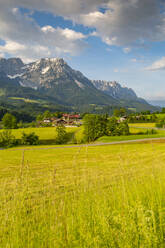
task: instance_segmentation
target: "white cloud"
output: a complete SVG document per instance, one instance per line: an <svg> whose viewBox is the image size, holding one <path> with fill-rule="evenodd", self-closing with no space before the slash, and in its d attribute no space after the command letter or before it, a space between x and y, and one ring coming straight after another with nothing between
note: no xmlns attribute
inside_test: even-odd
<svg viewBox="0 0 165 248"><path fill-rule="evenodd" d="M76 21L87 26L96 28L97 33L102 39L105 42L109 45L114 45L127 47L129 45L139 46L143 45L147 41L158 41L165 40L165 21L164 14L160 6L161 0L114 0L110 0L107 4L107 10L103 13L96 11L85 14L78 15L77 17L74 17Z"/></svg>
<svg viewBox="0 0 165 248"><path fill-rule="evenodd" d="M1 4L0 13L0 38L8 43L8 45L14 42L25 46L28 51L29 48L29 55L32 48L30 47L42 47L54 57L58 53L75 55L83 50L87 45L85 41L86 36L79 32L75 32L74 30L55 28L48 26L42 28L27 14L22 15L19 11L20 7L26 8L30 11L37 10L39 11L50 12L56 15L62 16L66 19L74 21L73 23L81 24L87 27L93 28L95 31L90 34L92 36L98 36L108 45L121 46L126 53L130 52L133 46L141 47L149 42L164 41L165 39L165 21L164 8L161 8L162 0L59 0L61 1L53 0L0 0ZM100 12L100 7L104 8L104 13ZM5 49L7 53L11 52L9 48L7 52L7 45ZM12 50L11 56L15 52Z"/></svg>
<svg viewBox="0 0 165 248"><path fill-rule="evenodd" d="M130 47L127 47L123 48L124 53L126 53L126 54L131 52L131 48Z"/></svg>
<svg viewBox="0 0 165 248"><path fill-rule="evenodd" d="M160 58L162 59L156 61L150 66L145 69L147 70L154 71L161 70L165 70L165 57Z"/></svg>
<svg viewBox="0 0 165 248"><path fill-rule="evenodd" d="M7 52L12 53L16 51L23 51L25 49L25 45L20 44L16 42L11 41L7 41L5 45L4 46L0 46L0 50L3 52Z"/></svg>
<svg viewBox="0 0 165 248"><path fill-rule="evenodd" d="M118 73L119 71L118 67L117 69L116 67L114 70L115 73Z"/></svg>
<svg viewBox="0 0 165 248"><path fill-rule="evenodd" d="M28 46L22 45L22 44L11 41L7 41L5 45L4 46L0 46L0 50L2 53L4 58L4 54L7 53L15 57L21 57L24 62L27 63L31 62L32 60L36 60L37 58L48 57L46 56L51 56L51 54L48 47L40 46L41 45L30 46L26 45Z"/></svg>
<svg viewBox="0 0 165 248"><path fill-rule="evenodd" d="M2 1L1 5L3 6L1 7L6 7L8 9L12 7L14 8L21 7L22 7L30 9L36 9L42 11L50 12L59 15L72 18L71 17L78 14L83 14L93 12L97 10L98 10L98 6L103 7L110 1L108 0L0 0Z"/></svg>
<svg viewBox="0 0 165 248"><path fill-rule="evenodd" d="M51 26L44 26L44 27L40 29L46 34L57 34L63 36L67 39L72 41L76 40L83 39L86 37L85 35L79 32L76 32L73 30L66 28L65 29L57 28L56 29Z"/></svg>
<svg viewBox="0 0 165 248"><path fill-rule="evenodd" d="M65 54L76 55L80 53L83 49L87 47L87 43L83 40L87 37L80 32L77 32L70 29L54 28L50 26L46 26L41 28L34 20L27 15L23 15L19 12L18 8L13 8L8 10L2 8L0 11L0 39L5 41L5 45L0 45L0 53L5 53L11 56L18 56L22 58L26 61L34 60L40 58L43 56L49 57L48 56L54 57L57 56L64 56Z"/></svg>

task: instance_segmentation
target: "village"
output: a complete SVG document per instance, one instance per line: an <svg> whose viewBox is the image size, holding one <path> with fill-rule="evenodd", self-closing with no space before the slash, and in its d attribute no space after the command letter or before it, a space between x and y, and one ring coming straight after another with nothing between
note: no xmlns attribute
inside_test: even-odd
<svg viewBox="0 0 165 248"><path fill-rule="evenodd" d="M64 113L60 118L56 117L53 117L45 118L37 123L39 127L40 126L50 126L55 127L59 125L63 125L67 127L72 127L81 126L83 123L82 119L80 115L81 114L72 114ZM124 116L118 119L118 123L119 123L123 122L127 120L127 116Z"/></svg>
<svg viewBox="0 0 165 248"><path fill-rule="evenodd" d="M43 125L54 126L54 127L59 125L63 125L67 127L68 126L72 127L73 126L81 126L82 124L82 120L79 114L70 114L64 113L66 114L63 114L61 118L56 117L46 118L39 122L38 125Z"/></svg>

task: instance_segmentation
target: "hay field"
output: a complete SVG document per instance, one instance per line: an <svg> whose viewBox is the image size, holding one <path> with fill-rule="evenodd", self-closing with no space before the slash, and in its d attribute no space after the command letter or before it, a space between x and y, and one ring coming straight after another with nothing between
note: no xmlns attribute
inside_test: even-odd
<svg viewBox="0 0 165 248"><path fill-rule="evenodd" d="M165 143L158 143L138 144L129 144L95 147L68 148L62 149L29 150L24 152L20 150L11 149L0 151L0 247L49 248L61 248L67 247L72 248L121 247L119 248L154 247L164 247L165 227Z"/></svg>

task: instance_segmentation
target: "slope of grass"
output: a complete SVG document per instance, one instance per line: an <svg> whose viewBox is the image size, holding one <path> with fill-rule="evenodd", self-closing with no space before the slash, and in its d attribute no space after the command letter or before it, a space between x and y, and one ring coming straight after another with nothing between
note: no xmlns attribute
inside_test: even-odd
<svg viewBox="0 0 165 248"><path fill-rule="evenodd" d="M38 100L34 100L26 98L18 97L9 97L9 99L18 100L25 101L23 102L35 103L39 103L43 101Z"/></svg>
<svg viewBox="0 0 165 248"><path fill-rule="evenodd" d="M165 223L165 166L165 144L158 143L154 144L140 144L122 145L99 147L90 147L67 149L32 151L16 151L8 150L0 151L0 220L1 224L0 233L0 247L23 247L34 248L56 247L60 248L67 247L91 248L106 247L132 248L145 247L164 247Z"/></svg>

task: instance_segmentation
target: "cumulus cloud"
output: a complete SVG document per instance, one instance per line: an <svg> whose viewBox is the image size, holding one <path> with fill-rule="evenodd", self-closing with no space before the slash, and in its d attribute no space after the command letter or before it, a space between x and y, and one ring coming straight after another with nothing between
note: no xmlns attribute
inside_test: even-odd
<svg viewBox="0 0 165 248"><path fill-rule="evenodd" d="M160 58L162 59L156 61L150 66L145 69L147 70L154 71L161 70L165 70L165 57Z"/></svg>
<svg viewBox="0 0 165 248"><path fill-rule="evenodd" d="M34 60L43 57L50 57L58 56L66 54L75 55L79 54L83 49L87 47L87 43L83 40L87 37L79 32L70 29L54 28L50 26L45 26L41 28L32 18L27 15L22 15L18 8L7 9L2 7L0 10L0 39L4 41L5 45L0 45L0 53L4 53L8 54L12 56L18 56L22 58L26 61Z"/></svg>
<svg viewBox="0 0 165 248"><path fill-rule="evenodd" d="M142 44L146 41L160 41L165 39L165 18L163 10L160 6L161 1L151 0L110 0L107 5L107 9L104 14L98 11L92 12L88 14L84 14L77 16L76 21L90 27L95 27L97 31L97 35L100 35L103 41L110 45L126 46L129 45L137 45Z"/></svg>
<svg viewBox="0 0 165 248"><path fill-rule="evenodd" d="M39 58L51 56L50 50L49 48L45 46L46 47L39 45L30 46L26 45L23 45L19 43L11 41L7 41L5 45L4 46L0 46L0 51L1 51L3 56L1 57L4 57L5 53L9 54L15 57L21 57L24 62L27 63L28 63Z"/></svg>
<svg viewBox="0 0 165 248"><path fill-rule="evenodd" d="M3 2L0 4L8 9L12 7L14 8L19 7L21 7L29 9L36 9L41 11L45 11L53 13L56 15L59 15L72 18L75 15L84 14L96 11L100 7L108 6L107 5L110 0L59 0L10 0L0 0Z"/></svg>
<svg viewBox="0 0 165 248"><path fill-rule="evenodd" d="M165 41L165 14L164 9L165 5L162 0L62 0L58 1L52 0L1 0L0 17L0 38L7 42L6 49L6 53L9 43L15 42L26 47L30 53L32 45L34 48L38 45L40 47L45 51L53 55L57 53L67 53L75 55L88 45L85 42L86 37L82 33L73 31L75 30L55 28L48 26L42 28L28 15L22 15L19 11L20 7L26 8L32 11L35 10L53 13L55 15L62 16L66 19L74 21L72 23L81 24L96 30L88 36L97 36L101 38L103 42L110 46L114 45L122 47L124 52L128 53L133 46L140 47L147 44L147 42Z"/></svg>

